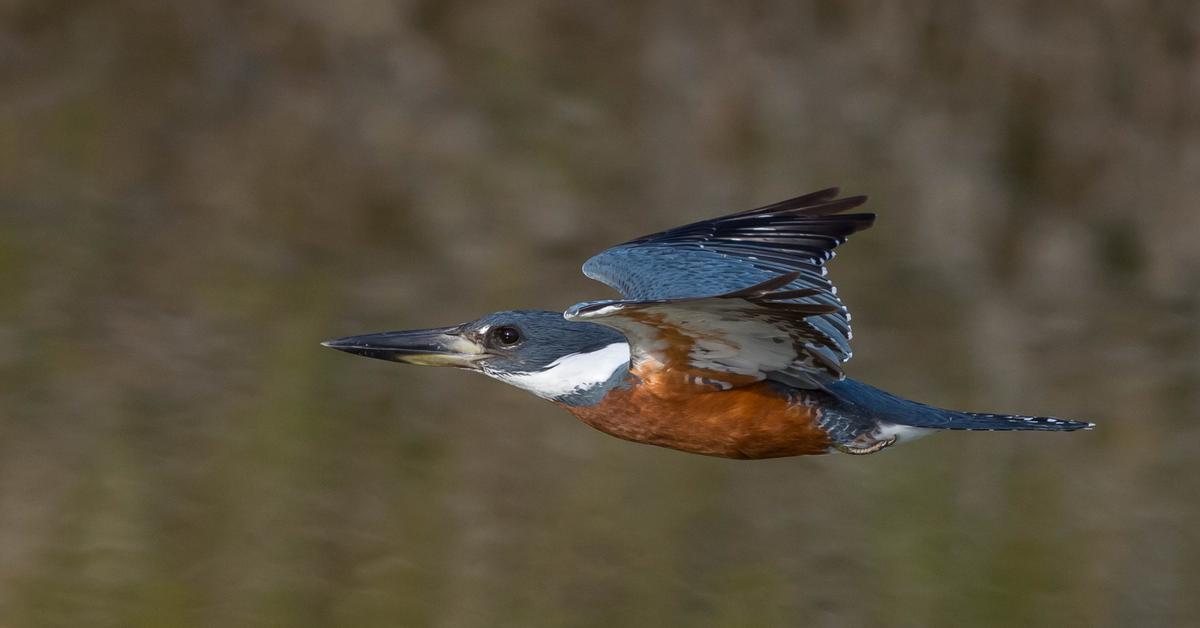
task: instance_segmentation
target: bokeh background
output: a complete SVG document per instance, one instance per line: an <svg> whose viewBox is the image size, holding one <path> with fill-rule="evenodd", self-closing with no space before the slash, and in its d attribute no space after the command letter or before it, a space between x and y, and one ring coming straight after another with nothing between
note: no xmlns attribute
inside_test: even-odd
<svg viewBox="0 0 1200 628"><path fill-rule="evenodd" d="M1200 5L1190 0L1077 2L635 2L326 0L273 1L5 0L0 18L0 626L178 627L273 626L537 627L544 626L1200 626ZM691 456L607 438L536 398L475 375L356 359L318 347L318 340L354 333L457 323L500 308L564 306L609 292L578 274L580 262L606 245L687 221L771 202L829 185L871 195L878 226L854 238L831 268L857 324L851 375L923 401L964 409L1050 414L1099 422L1091 434L945 434L878 455L739 462Z"/></svg>

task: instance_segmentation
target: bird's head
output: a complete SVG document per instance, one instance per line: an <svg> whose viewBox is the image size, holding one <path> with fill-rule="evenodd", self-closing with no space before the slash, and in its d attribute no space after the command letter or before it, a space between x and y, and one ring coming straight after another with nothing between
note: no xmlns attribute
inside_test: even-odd
<svg viewBox="0 0 1200 628"><path fill-rule="evenodd" d="M346 337L324 342L325 346L361 356L424 366L447 366L473 370L527 390L541 397L575 405L588 405L598 400L597 396L621 381L627 372L629 360L629 345L621 333L599 324L567 321L559 311L515 310L490 314L474 321L451 327L387 332Z"/></svg>

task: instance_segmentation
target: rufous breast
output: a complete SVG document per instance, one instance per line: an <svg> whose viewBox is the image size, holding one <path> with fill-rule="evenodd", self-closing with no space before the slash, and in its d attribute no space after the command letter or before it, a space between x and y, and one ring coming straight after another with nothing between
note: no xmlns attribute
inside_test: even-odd
<svg viewBox="0 0 1200 628"><path fill-rule="evenodd" d="M637 373L622 386L615 388L600 402L591 406L562 406L590 426L622 439L706 455L742 459L755 459L828 453L833 442L818 424L819 408L800 402L768 382L758 382L726 390L713 385L701 385L677 372Z"/></svg>

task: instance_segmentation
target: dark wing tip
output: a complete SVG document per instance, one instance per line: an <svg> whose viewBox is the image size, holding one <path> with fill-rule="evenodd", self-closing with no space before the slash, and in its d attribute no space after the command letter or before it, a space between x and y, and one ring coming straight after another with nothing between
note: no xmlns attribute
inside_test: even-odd
<svg viewBox="0 0 1200 628"><path fill-rule="evenodd" d="M737 217L766 214L795 213L806 215L817 216L839 213L865 204L868 200L867 195L859 195L842 198L838 198L839 188L833 187L757 208L747 210L730 215L729 217Z"/></svg>
<svg viewBox="0 0 1200 628"><path fill-rule="evenodd" d="M731 215L736 216L783 211L815 205L834 200L840 193L840 187L830 187L824 189L756 208L742 211Z"/></svg>
<svg viewBox="0 0 1200 628"><path fill-rule="evenodd" d="M875 223L877 216L875 213L869 212L864 213L846 214L837 217L841 219L853 221L855 223L856 231L867 229Z"/></svg>
<svg viewBox="0 0 1200 628"><path fill-rule="evenodd" d="M779 236L766 231L772 227L790 227L790 233L781 237L794 237L800 235L827 235L842 239L856 232L871 227L876 217L874 213L867 212L848 214L841 213L862 205L869 199L865 195L837 198L837 187L785 200L771 205L699 221L637 238L616 246L642 245L647 243L716 242L724 239L741 241L752 240L766 243L765 238ZM834 246L845 240L838 240ZM755 233L745 233L751 229Z"/></svg>

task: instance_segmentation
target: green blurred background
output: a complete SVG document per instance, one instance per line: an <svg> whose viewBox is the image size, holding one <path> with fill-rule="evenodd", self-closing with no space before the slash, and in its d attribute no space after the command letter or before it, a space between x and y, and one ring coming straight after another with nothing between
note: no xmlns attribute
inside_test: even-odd
<svg viewBox="0 0 1200 628"><path fill-rule="evenodd" d="M0 627L403 626L468 627L613 626L1200 626L1200 6L1193 1L855 2L260 1L4 0L0 18ZM318 347L325 337L454 323L511 306L557 308L610 293L578 274L580 262L606 245L690 220L763 204L830 185L871 196L880 221L845 247L831 268L857 323L852 376L926 402L967 409L1060 415L1099 422L1096 432L1068 434L945 434L875 456L728 462L626 443L595 432L548 404L480 376L355 359Z"/></svg>

